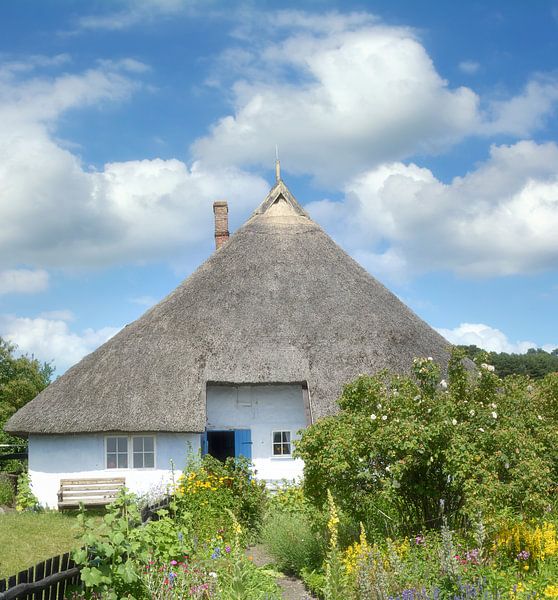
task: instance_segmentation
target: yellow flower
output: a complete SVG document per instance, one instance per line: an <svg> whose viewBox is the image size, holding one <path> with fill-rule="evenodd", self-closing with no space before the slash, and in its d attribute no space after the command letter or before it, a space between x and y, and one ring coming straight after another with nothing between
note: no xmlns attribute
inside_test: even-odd
<svg viewBox="0 0 558 600"><path fill-rule="evenodd" d="M550 598L558 598L558 585L549 585L545 588L544 592L544 596Z"/></svg>

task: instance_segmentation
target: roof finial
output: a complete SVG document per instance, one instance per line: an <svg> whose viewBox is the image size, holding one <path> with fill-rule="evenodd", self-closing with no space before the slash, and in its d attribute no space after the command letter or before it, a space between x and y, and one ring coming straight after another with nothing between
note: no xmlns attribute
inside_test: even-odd
<svg viewBox="0 0 558 600"><path fill-rule="evenodd" d="M280 164L279 157L279 153L277 143L275 147L276 151L276 160L275 164L276 182L279 182L281 179Z"/></svg>

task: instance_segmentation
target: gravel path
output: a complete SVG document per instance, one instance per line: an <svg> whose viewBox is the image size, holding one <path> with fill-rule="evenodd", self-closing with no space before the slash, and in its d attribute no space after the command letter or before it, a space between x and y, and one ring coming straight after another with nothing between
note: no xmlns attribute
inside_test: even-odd
<svg viewBox="0 0 558 600"><path fill-rule="evenodd" d="M316 600L308 592L301 581L295 577L283 576L276 581L282 590L282 598L285 600ZM247 554L252 557L253 562L258 566L265 566L273 563L273 560L263 544L257 544L246 549Z"/></svg>

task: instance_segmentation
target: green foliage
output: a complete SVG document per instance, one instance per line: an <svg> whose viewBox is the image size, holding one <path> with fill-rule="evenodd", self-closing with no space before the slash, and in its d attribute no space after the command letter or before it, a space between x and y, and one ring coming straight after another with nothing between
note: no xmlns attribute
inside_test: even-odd
<svg viewBox="0 0 558 600"><path fill-rule="evenodd" d="M81 579L87 588L91 588L101 593L102 597L108 600L116 600L130 593L137 595L140 591L138 561L147 561L147 549L141 543L141 532L138 528L141 522L139 510L135 502L135 497L122 489L115 501L109 506L101 524L89 519L82 513L78 517L79 524L83 529L83 548L73 553L73 558L77 564L82 564Z"/></svg>
<svg viewBox="0 0 558 600"><path fill-rule="evenodd" d="M324 557L324 544L323 537L315 533L312 527L312 522L305 511L289 511L271 510L267 517L262 532L262 538L279 569L284 572L295 575L300 574L304 568L313 570L320 567Z"/></svg>
<svg viewBox="0 0 558 600"><path fill-rule="evenodd" d="M187 470L174 487L168 509L159 510L156 519L142 526L136 497L123 490L109 507L100 525L80 515L79 519L83 530L81 550L74 553L74 560L82 566L81 577L86 587L86 596L97 594L109 600L121 598L205 598L213 590L219 598L234 600L241 598L277 598L277 588L273 576L258 569L244 555L241 541L255 535L254 531L246 531L244 527L258 528L266 496L264 487L252 479L249 464L244 461L229 462L225 465L210 458L190 457ZM243 515L240 523L237 515Z"/></svg>
<svg viewBox="0 0 558 600"><path fill-rule="evenodd" d="M320 420L305 431L295 450L305 462L304 494L318 507L324 506L326 489L331 490L339 506L357 522L362 520L371 536L392 535L439 527L445 515L452 524L475 520L479 514L493 521L501 512L526 513L534 516L544 514L553 503L553 492L558 476L558 375L548 375L541 383L517 376L500 379L487 364L476 374L466 372L461 353L456 351L450 362L447 381L440 381L438 367L429 359L414 361L414 378L384 372L374 376L363 376L346 386L340 400L341 414Z"/></svg>
<svg viewBox="0 0 558 600"><path fill-rule="evenodd" d="M301 486L286 483L276 491L270 499L262 533L262 538L280 570L293 575L301 575L304 569L308 573L321 567L325 555L326 543L323 532L328 517L317 512L304 496L303 490Z"/></svg>
<svg viewBox="0 0 558 600"><path fill-rule="evenodd" d="M231 524L227 519L228 510L236 516L246 532L253 536L257 535L260 528L267 499L267 493L264 482L257 481L253 476L249 460L242 457L237 459L230 458L224 463L208 455L202 456L190 455L183 475L179 478L176 493L177 510L192 515L192 526L203 538L209 538L219 529L230 529Z"/></svg>
<svg viewBox="0 0 558 600"><path fill-rule="evenodd" d="M14 502L15 498L15 494L14 487L11 481L7 477L0 473L0 506L12 506Z"/></svg>
<svg viewBox="0 0 558 600"><path fill-rule="evenodd" d="M16 510L22 512L20 511L38 510L39 506L38 500L31 490L30 478L28 473L24 472L18 477L17 484L16 506Z"/></svg>
<svg viewBox="0 0 558 600"><path fill-rule="evenodd" d="M26 448L26 442L8 434L3 431L4 424L16 411L32 399L48 385L55 369L48 363L41 363L32 357L24 356L15 357L16 346L0 338L0 443L11 444L16 448L22 449Z"/></svg>
<svg viewBox="0 0 558 600"><path fill-rule="evenodd" d="M527 375L534 379L540 379L549 373L558 372L558 348L549 353L541 349L530 348L525 354L488 352L486 362L495 366L496 373L501 377L503 377L514 374L521 375ZM485 351L474 345L468 346L457 346L466 353L468 357L474 360Z"/></svg>

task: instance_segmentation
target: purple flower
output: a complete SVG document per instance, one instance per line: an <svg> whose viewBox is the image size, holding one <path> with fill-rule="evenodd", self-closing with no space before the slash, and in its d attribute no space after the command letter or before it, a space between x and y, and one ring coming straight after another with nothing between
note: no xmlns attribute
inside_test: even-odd
<svg viewBox="0 0 558 600"><path fill-rule="evenodd" d="M418 535L415 537L415 543L418 547L418 545L423 545L425 542L424 536Z"/></svg>
<svg viewBox="0 0 558 600"><path fill-rule="evenodd" d="M221 553L221 551L219 547L216 547L214 550L213 554L211 556L212 559L215 559L219 557Z"/></svg>
<svg viewBox="0 0 558 600"><path fill-rule="evenodd" d="M170 562L171 566L172 564L173 566L178 564L176 560L171 560Z"/></svg>
<svg viewBox="0 0 558 600"><path fill-rule="evenodd" d="M520 561L526 561L529 559L530 555L530 554L527 550L523 550L517 555L517 559Z"/></svg>
<svg viewBox="0 0 558 600"><path fill-rule="evenodd" d="M225 551L227 554L231 552L231 547L227 545L226 547L225 545Z"/></svg>

